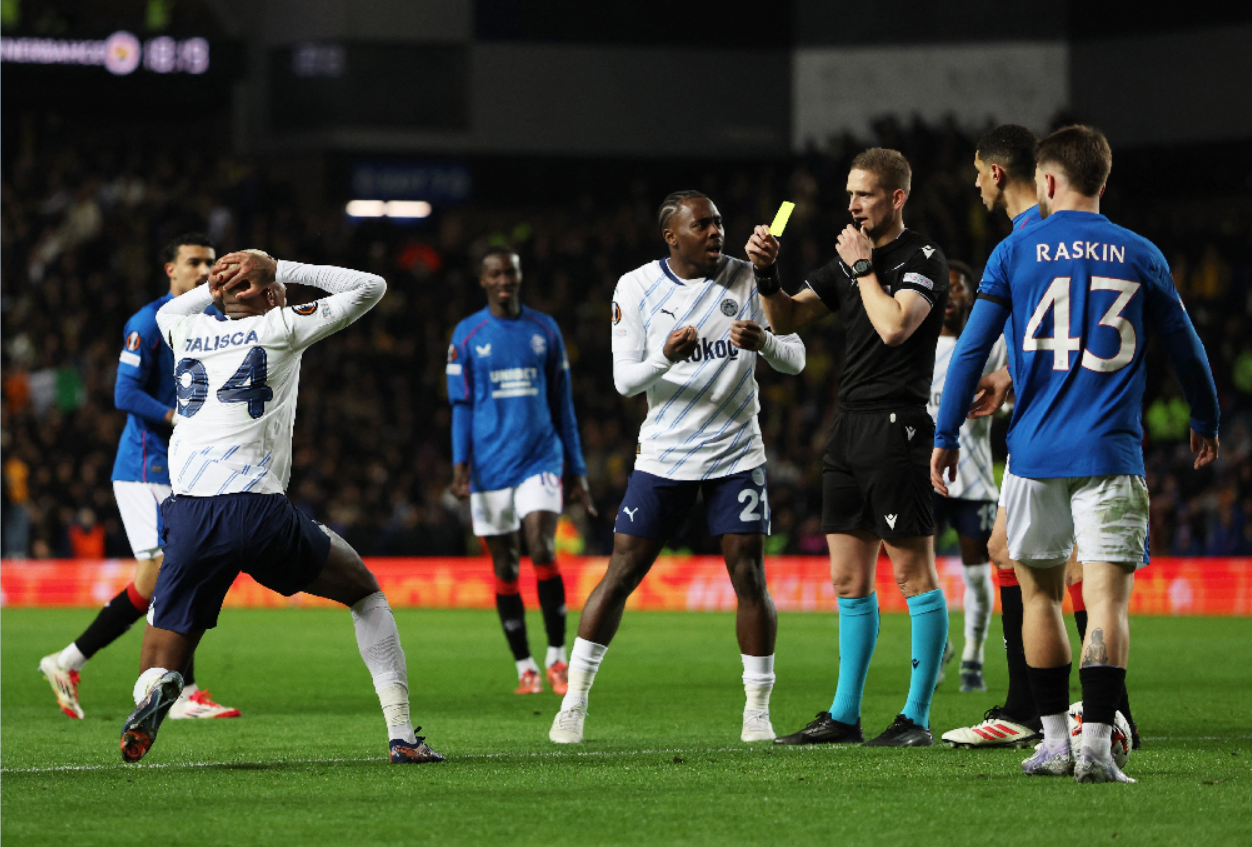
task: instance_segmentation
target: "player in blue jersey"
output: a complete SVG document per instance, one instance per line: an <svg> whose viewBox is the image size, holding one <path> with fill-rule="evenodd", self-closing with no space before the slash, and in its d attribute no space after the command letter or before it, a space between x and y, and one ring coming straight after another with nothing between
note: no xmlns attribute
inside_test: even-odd
<svg viewBox="0 0 1252 847"><path fill-rule="evenodd" d="M947 731L942 739L952 747L1014 747L1027 745L1039 740L1041 728L1030 689L1022 637L1022 593L1011 561L1008 557L1005 535L1005 514L1002 504L997 509L987 548L991 560L997 569L1009 682L1005 702L988 709L979 723ZM985 206L991 213L1002 209L1011 220L1014 233L1039 221L1035 181L1035 156L1038 140L1032 130L1008 123L989 130L977 141L974 160L976 175L975 185ZM980 384L981 394L972 417L984 417L999 409L1012 384L1006 367L989 373Z"/></svg>
<svg viewBox="0 0 1252 847"><path fill-rule="evenodd" d="M85 716L78 700L79 673L88 659L122 635L147 612L162 560L160 504L171 492L167 455L175 408L174 358L156 326L156 313L162 305L206 282L215 259L215 247L205 234L188 233L171 240L163 250L164 271L169 281L169 293L143 307L128 320L123 330L124 348L120 355L115 386L115 406L128 414L112 472L113 487L122 521L137 564L133 581L104 607L85 631L62 651L43 657L39 667L51 685L62 711L72 719ZM239 717L240 710L219 705L195 684L194 658L185 670L186 687L169 714L170 719Z"/></svg>
<svg viewBox="0 0 1252 847"><path fill-rule="evenodd" d="M515 694L541 693L541 674L530 650L518 580L522 531L537 577L539 598L547 636L546 675L554 694L565 695L568 683L565 586L555 559L555 535L563 505L562 474L572 477L574 496L593 517L596 513L590 493L573 404L569 365L562 336L552 317L522 305L518 295L522 280L519 255L508 247L492 247L481 261L480 284L487 294L488 306L460 322L453 333L446 369L449 398L453 408L453 493L461 499L470 498L474 534L484 539L491 554L496 581L496 606L505 635L515 660L519 681Z"/></svg>
<svg viewBox="0 0 1252 847"><path fill-rule="evenodd" d="M1008 436L1012 465L1003 482L1008 544L1023 589L1025 646L1032 690L1043 724L1044 742L1022 766L1027 774L1073 775L1077 782L1132 782L1111 759L1110 740L1118 701L1123 692L1129 648L1128 606L1136 569L1143 565L1149 505L1141 443L1147 332L1160 336L1192 409L1191 443L1197 469L1212 462L1218 455L1218 399L1206 354L1174 287L1165 258L1152 243L1099 215L1100 200L1112 163L1105 136L1090 127L1074 126L1058 130L1039 144L1036 177L1041 223L1013 234L995 249L985 270L978 300L954 357L940 411L931 465L932 481L941 491L959 460L956 435L991 345L1003 329L1008 340L1016 404ZM1083 568L1089 629L1080 660L1084 713L1081 747L1073 752L1066 720L1071 651L1061 612L1067 560L1074 545Z"/></svg>

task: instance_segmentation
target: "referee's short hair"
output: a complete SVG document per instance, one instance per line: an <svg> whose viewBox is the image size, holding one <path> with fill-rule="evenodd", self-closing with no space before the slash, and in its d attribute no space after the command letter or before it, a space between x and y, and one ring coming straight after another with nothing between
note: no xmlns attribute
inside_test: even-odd
<svg viewBox="0 0 1252 847"><path fill-rule="evenodd" d="M870 148L857 155L851 163L851 170L861 170L874 174L880 185L892 192L898 189L903 190L907 196L911 189L911 168L906 158L899 151L885 148Z"/></svg>
<svg viewBox="0 0 1252 847"><path fill-rule="evenodd" d="M1013 124L1004 124L996 127L986 132L978 141L976 147L976 156L985 163L998 165L1005 170L1012 181L1019 182L1033 182L1035 174L1036 151L1038 146L1038 139L1032 131L1025 127Z"/></svg>
<svg viewBox="0 0 1252 847"><path fill-rule="evenodd" d="M1047 164L1058 165L1075 190L1088 197L1097 197L1111 172L1112 156L1110 147L1103 133L1094 127L1074 125L1057 130L1040 142L1037 154L1037 164L1041 167Z"/></svg>

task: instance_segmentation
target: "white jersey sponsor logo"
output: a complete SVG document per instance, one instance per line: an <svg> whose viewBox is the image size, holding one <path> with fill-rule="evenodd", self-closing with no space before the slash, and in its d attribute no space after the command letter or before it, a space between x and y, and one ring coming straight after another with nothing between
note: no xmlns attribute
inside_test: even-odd
<svg viewBox="0 0 1252 847"><path fill-rule="evenodd" d="M997 500L999 495L994 476L990 442L991 418L986 417L973 420L965 419L958 434L960 456L956 482L948 482L949 496L956 499L983 501ZM928 411L933 419L937 419L939 404L946 381L946 373L957 342L957 337L940 336L937 345L931 391L928 403ZM1007 363L1007 348L1002 336L993 347L982 375L994 372Z"/></svg>

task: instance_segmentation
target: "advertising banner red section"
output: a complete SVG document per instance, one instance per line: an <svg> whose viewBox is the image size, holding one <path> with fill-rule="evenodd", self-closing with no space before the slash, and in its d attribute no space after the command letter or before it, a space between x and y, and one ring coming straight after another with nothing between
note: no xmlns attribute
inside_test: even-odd
<svg viewBox="0 0 1252 847"><path fill-rule="evenodd" d="M1133 614L1174 615L1252 615L1252 558L1178 558L1158 557L1137 574L1131 608ZM133 560L5 560L0 563L0 607L92 607L102 605L124 588L133 575ZM393 607L456 608L494 608L494 576L487 558L375 558L366 560ZM735 609L735 596L720 557L662 557L628 602L628 608L653 610L726 611ZM768 583L778 610L833 612L836 605L825 557L778 557L767 560ZM226 607L291 607L334 606L332 602L302 594L286 599L241 574L226 600ZM580 608L607 568L607 557L568 557L560 560L570 608ZM950 609L961 610L964 590L959 559L941 557L937 568ZM876 580L880 606L886 612L907 610L893 578L890 562L884 558L878 562ZM538 607L533 570L523 561L521 585L523 597L532 608Z"/></svg>

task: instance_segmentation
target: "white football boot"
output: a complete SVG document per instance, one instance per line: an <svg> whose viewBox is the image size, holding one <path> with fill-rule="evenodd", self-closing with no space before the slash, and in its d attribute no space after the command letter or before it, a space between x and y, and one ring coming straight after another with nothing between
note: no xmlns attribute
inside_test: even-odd
<svg viewBox="0 0 1252 847"><path fill-rule="evenodd" d="M775 739L776 735L770 720L770 712L766 709L744 709L741 736L741 741L746 742L771 741Z"/></svg>
<svg viewBox="0 0 1252 847"><path fill-rule="evenodd" d="M583 741L585 719L587 714L586 705L581 705L571 709L558 712L549 733L549 737L552 742L560 744L577 744Z"/></svg>

